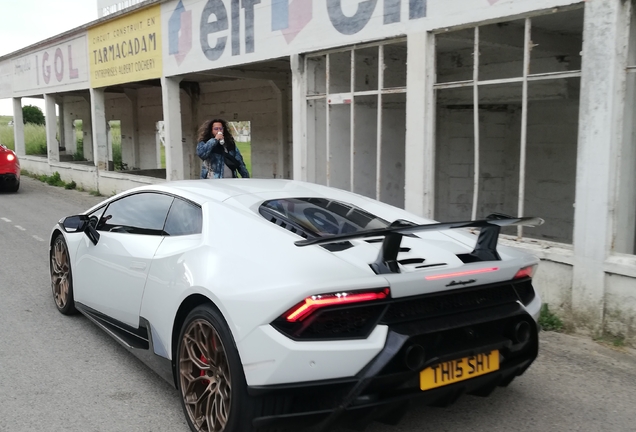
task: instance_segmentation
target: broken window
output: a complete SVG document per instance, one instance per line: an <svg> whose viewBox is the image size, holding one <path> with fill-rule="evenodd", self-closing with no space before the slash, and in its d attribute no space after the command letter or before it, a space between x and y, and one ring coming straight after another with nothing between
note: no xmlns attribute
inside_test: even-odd
<svg viewBox="0 0 636 432"><path fill-rule="evenodd" d="M352 48L307 56L306 60L307 82L307 118L308 178L319 183L359 193L400 207L404 207L404 170L406 115L406 41L396 40L380 44L357 46Z"/></svg>
<svg viewBox="0 0 636 432"><path fill-rule="evenodd" d="M436 218L440 220L458 220L483 218L492 213L543 217L546 222L543 226L524 230L520 228L504 230L507 234L566 243L572 243L575 194L579 97L583 20L583 8L454 31L445 31L436 35L437 78L434 86L437 100L436 119Z"/></svg>

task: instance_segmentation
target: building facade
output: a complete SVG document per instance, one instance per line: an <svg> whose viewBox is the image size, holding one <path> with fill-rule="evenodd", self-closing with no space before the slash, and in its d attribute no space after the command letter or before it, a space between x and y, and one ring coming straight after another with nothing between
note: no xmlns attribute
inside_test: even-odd
<svg viewBox="0 0 636 432"><path fill-rule="evenodd" d="M547 220L543 226L505 232L504 242L536 253L543 261L535 282L547 304L570 322L598 334L605 332L636 342L636 140L633 102L636 95L636 9L630 0L282 0L147 0L110 14L94 22L0 58L0 98L13 98L15 110L15 145L25 168L38 173L59 172L63 179L109 194L137 185L199 176L200 163L195 153L197 129L208 117L251 122L253 177L294 178L350 190L438 220L463 220L498 213L539 216ZM59 110L59 126L47 121L48 157L26 156L20 106L22 97L43 97L49 119ZM114 170L109 125L115 120L121 123L122 159L128 169ZM82 123L85 162L68 161L76 146L74 124ZM165 152L165 170L161 162L160 153Z"/></svg>

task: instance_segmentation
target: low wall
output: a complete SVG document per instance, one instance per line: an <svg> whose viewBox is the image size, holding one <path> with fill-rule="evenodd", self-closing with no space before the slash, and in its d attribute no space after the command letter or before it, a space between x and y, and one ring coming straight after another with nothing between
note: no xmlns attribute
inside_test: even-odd
<svg viewBox="0 0 636 432"><path fill-rule="evenodd" d="M20 159L21 168L37 175L51 175L58 171L62 180L68 183L74 181L79 189L99 191L103 195L109 196L142 185L164 183L165 179L141 175L122 173L114 171L103 171L99 172L95 166L83 163L63 162L53 162L49 163L46 157L30 156L22 156Z"/></svg>
<svg viewBox="0 0 636 432"><path fill-rule="evenodd" d="M538 256L542 260L532 283L541 296L543 302L548 304L551 312L562 318L568 328L587 333L588 329L595 328L596 323L584 322L577 318L572 306L573 262L574 255L572 246L542 241L517 242L510 239L503 238L500 243L520 249ZM620 339L631 345L636 347L636 257L630 255L612 254L605 262L604 266L605 276L605 282L602 289L604 293L603 320L600 327L604 333ZM597 333L590 336L601 337Z"/></svg>

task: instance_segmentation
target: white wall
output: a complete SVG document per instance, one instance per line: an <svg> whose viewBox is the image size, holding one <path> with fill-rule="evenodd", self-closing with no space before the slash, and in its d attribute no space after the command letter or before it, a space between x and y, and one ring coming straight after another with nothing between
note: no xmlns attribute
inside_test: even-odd
<svg viewBox="0 0 636 432"><path fill-rule="evenodd" d="M604 303L605 303L604 322L603 328L610 333L616 336L621 336L633 342L636 340L636 294L634 278L616 274L606 273L605 279L606 289Z"/></svg>
<svg viewBox="0 0 636 432"><path fill-rule="evenodd" d="M405 195L405 150L406 128L406 94L397 94L395 95L382 95L382 139L381 144L382 160L380 170L379 200L403 208Z"/></svg>
<svg viewBox="0 0 636 432"><path fill-rule="evenodd" d="M378 109L377 96L361 96L355 98L355 145L354 170L354 192L370 197L376 198L377 147L377 117Z"/></svg>

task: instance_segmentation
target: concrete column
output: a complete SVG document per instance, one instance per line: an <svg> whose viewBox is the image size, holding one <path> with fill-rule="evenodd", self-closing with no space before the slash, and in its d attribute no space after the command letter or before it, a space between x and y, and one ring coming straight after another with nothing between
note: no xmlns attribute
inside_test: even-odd
<svg viewBox="0 0 636 432"><path fill-rule="evenodd" d="M617 193L617 199L616 226L614 230L614 250L621 253L632 254L636 253L635 243L636 239L636 108L632 102L636 99L636 73L628 73L626 79L626 87L625 98L628 102L625 107L624 130L620 153L619 181ZM636 66L636 14L633 6L631 12L630 33L628 45L629 51L627 59L627 66Z"/></svg>
<svg viewBox="0 0 636 432"><path fill-rule="evenodd" d="M86 103L86 109L82 104L82 128L83 150L84 159L89 161L93 160L92 135L92 125L90 108L91 104L90 95L84 95L83 97Z"/></svg>
<svg viewBox="0 0 636 432"><path fill-rule="evenodd" d="M16 152L18 156L22 156L26 155L25 143L24 128L24 124L22 108L21 98L13 98L13 102L14 140L14 147Z"/></svg>
<svg viewBox="0 0 636 432"><path fill-rule="evenodd" d="M291 85L289 78L281 89L282 95L281 107L282 123L282 139L283 143L282 148L283 153L282 156L282 178L291 178L291 171L290 160L293 156L290 139L291 114L292 110L290 95Z"/></svg>
<svg viewBox="0 0 636 432"><path fill-rule="evenodd" d="M65 124L66 118L65 114L64 107L63 97L56 97L55 100L58 107L58 117L57 121L58 125L58 139L59 147L64 149L66 153L66 131L64 126Z"/></svg>
<svg viewBox="0 0 636 432"><path fill-rule="evenodd" d="M200 125L199 116L200 92L200 88L197 86L190 94L191 98L190 102L191 114L191 133L193 138L191 145L189 162L191 160L190 173L188 178L192 179L196 179L200 178L201 160L196 153L196 147L198 136L198 130Z"/></svg>
<svg viewBox="0 0 636 432"><path fill-rule="evenodd" d="M179 84L182 78L172 78L162 77L161 82L162 86L163 112L165 128L166 150L166 181L185 179L185 175L184 156L181 115L180 89Z"/></svg>
<svg viewBox="0 0 636 432"><path fill-rule="evenodd" d="M131 138L132 144L132 164L130 168L140 168L140 160L139 137L139 120L138 97L138 91L131 89L125 89L125 93L131 104L132 119L132 134Z"/></svg>
<svg viewBox="0 0 636 432"><path fill-rule="evenodd" d="M405 209L428 218L434 218L435 190L435 103L433 87L435 76L435 39L432 34L425 32L409 35L407 42L407 90L406 115L405 181Z"/></svg>
<svg viewBox="0 0 636 432"><path fill-rule="evenodd" d="M304 58L297 54L292 54L290 58L291 62L292 78L292 105L293 109L292 122L292 136L293 140L292 151L292 179L298 180L308 181L307 167L308 163L307 153L308 154L306 135L306 125L307 119L305 95L306 97L306 77L304 63Z"/></svg>
<svg viewBox="0 0 636 432"><path fill-rule="evenodd" d="M284 133L285 124L283 114L285 111L283 95L283 91L278 86L276 82L270 80L269 83L274 93L276 101L277 111L278 109L276 123L278 145L277 146L277 161L274 166L273 178L285 178L285 156ZM249 174L253 176L253 173Z"/></svg>
<svg viewBox="0 0 636 432"><path fill-rule="evenodd" d="M90 88L91 102L92 132L93 160L98 170L108 171L108 150L107 133L105 111L105 92L103 88L96 89Z"/></svg>
<svg viewBox="0 0 636 432"><path fill-rule="evenodd" d="M56 137L57 129L57 122L55 96L46 94L44 95L45 107L46 132L47 142L47 146L48 162L59 162L59 145Z"/></svg>
<svg viewBox="0 0 636 432"><path fill-rule="evenodd" d="M64 132L64 145L66 149L66 154L72 156L77 150L77 139L73 125L74 125L74 118L69 110L69 106L67 104L64 108L64 122L63 126ZM62 123L60 123L60 129L62 129Z"/></svg>
<svg viewBox="0 0 636 432"><path fill-rule="evenodd" d="M626 55L630 3L617 0L596 0L585 3L585 16L578 141L574 229L574 257L572 303L573 314L577 325L585 326L596 332L601 332L604 318L605 276L603 265L612 247L613 216L616 210L616 177L619 164L619 148L623 128Z"/></svg>

